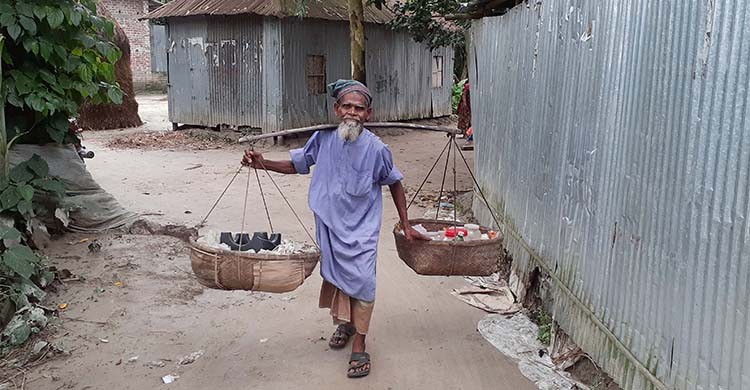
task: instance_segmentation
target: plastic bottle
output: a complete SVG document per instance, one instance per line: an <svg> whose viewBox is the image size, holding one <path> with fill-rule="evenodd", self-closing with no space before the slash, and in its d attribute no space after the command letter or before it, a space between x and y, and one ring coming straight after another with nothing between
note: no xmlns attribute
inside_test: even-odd
<svg viewBox="0 0 750 390"><path fill-rule="evenodd" d="M466 240L480 240L481 238L482 233L481 233L479 225L473 224L468 224L464 225L464 227L467 231L466 238Z"/></svg>
<svg viewBox="0 0 750 390"><path fill-rule="evenodd" d="M445 231L445 240L448 241L452 241L456 239L459 233L463 233L463 236L466 237L467 233L466 229L462 227L448 227Z"/></svg>

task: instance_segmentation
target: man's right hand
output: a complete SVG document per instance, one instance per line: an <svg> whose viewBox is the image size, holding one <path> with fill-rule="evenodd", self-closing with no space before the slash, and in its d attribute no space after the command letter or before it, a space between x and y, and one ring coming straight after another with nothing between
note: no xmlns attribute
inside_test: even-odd
<svg viewBox="0 0 750 390"><path fill-rule="evenodd" d="M251 150L246 150L241 163L245 166L249 166L253 168L260 169L265 169L265 161L262 154L258 152Z"/></svg>

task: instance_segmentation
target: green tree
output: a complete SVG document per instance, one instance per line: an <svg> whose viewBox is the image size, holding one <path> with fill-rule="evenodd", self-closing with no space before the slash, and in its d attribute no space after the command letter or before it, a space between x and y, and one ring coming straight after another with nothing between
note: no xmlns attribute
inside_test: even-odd
<svg viewBox="0 0 750 390"><path fill-rule="evenodd" d="M115 80L115 64L122 54L111 41L114 33L114 25L97 14L95 0L5 0L0 6L0 31L8 40L1 60L5 68L1 93L7 103L5 110L7 131L9 140L21 133L23 142L37 143L56 142L61 143L74 141L69 131L69 118L76 116L82 103L87 100L93 103L122 102L122 92Z"/></svg>
<svg viewBox="0 0 750 390"><path fill-rule="evenodd" d="M3 0L0 4L0 136L0 245L0 309L10 301L17 310L16 315L0 334L0 356L6 346L18 345L46 324L45 309L36 305L44 296L42 289L51 282L55 275L48 271L43 258L31 249L34 245L29 233L34 229L33 219L44 206L40 200L54 201L64 195L65 189L63 183L49 175L49 165L38 155L9 169L8 150L17 142L46 143L51 141L61 143L74 141L75 137L70 131L69 118L75 117L84 101L99 103L122 101L122 92L115 80L115 64L122 53L111 43L114 27L111 23L97 15L95 0Z"/></svg>
<svg viewBox="0 0 750 390"><path fill-rule="evenodd" d="M464 20L458 20L450 22L443 20L443 16L456 12L460 4L455 0L411 0L397 3L391 8L397 17L389 24L392 28L406 31L411 34L415 41L426 43L432 48L461 45L465 44L465 33L469 26L468 22Z"/></svg>
<svg viewBox="0 0 750 390"><path fill-rule="evenodd" d="M391 9L396 15L395 19L389 24L391 28L408 32L416 42L421 42L427 44L433 49L439 47L453 47L455 52L454 75L456 79L465 79L467 75L466 36L470 23L465 20L446 21L443 17L456 12L460 5L457 0L411 0L397 3Z"/></svg>

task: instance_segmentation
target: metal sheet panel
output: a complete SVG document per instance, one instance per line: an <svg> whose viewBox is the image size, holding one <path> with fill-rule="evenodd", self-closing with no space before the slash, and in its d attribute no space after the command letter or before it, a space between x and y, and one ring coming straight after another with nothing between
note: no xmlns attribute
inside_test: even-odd
<svg viewBox="0 0 750 390"><path fill-rule="evenodd" d="M168 68L167 60L168 41L166 29L166 25L159 25L149 24L150 32L151 58L151 69L152 73L166 73Z"/></svg>
<svg viewBox="0 0 750 390"><path fill-rule="evenodd" d="M263 21L261 16L244 15L240 16L213 16L208 19L208 43L206 53L210 61L209 74L210 108L210 121L214 124L227 124L237 126L264 127L265 112L263 86L262 61Z"/></svg>
<svg viewBox="0 0 750 390"><path fill-rule="evenodd" d="M204 17L196 17L171 22L168 27L169 37L169 75L168 96L170 121L174 123L183 123L209 126L208 115L210 111L208 103L208 66L204 51L207 38L207 23Z"/></svg>
<svg viewBox="0 0 750 390"><path fill-rule="evenodd" d="M325 93L310 94L307 89L305 67L307 55L325 56L325 84L351 77L348 23L308 19L303 22L250 15L181 18L170 19L170 117L173 122L207 126L226 125L259 127L265 132L337 121L332 111L333 103ZM366 24L368 45L367 52L368 83L372 88L375 107L373 121L413 119L449 115L451 108L450 94L451 88L452 50L440 49L432 52L424 45L415 43L408 35L391 31L379 25ZM436 55L443 56L445 69L443 88L431 88L432 58Z"/></svg>
<svg viewBox="0 0 750 390"><path fill-rule="evenodd" d="M367 37L366 60L368 85L373 93L374 114L372 120L381 121L414 119L449 115L451 111L450 94L452 79L453 54L451 50L439 49L433 53L424 45L414 42L409 35L392 31L377 25L367 24L364 29ZM284 45L284 128L290 128L337 121L332 111L333 101L325 95L311 95L307 92L305 78L305 56L310 55L322 55L326 57L326 71L327 83L351 77L350 53L348 24L340 22L317 21L307 20L303 23L286 20L281 20ZM447 67L443 88L431 89L431 63L433 55L443 55Z"/></svg>
<svg viewBox="0 0 750 390"><path fill-rule="evenodd" d="M472 29L471 82L478 179L492 206L500 215L516 271L526 277L535 266L550 273L554 304L554 317L573 339L625 388L750 389L750 260L750 129L746 117L750 98L749 1L743 0L652 2L633 0L568 0L527 3L502 16L475 21ZM489 214L477 204L474 209L485 224L490 222Z"/></svg>
<svg viewBox="0 0 750 390"><path fill-rule="evenodd" d="M283 97L282 96L283 87L282 78L282 63L283 53L281 29L281 24L279 19L271 17L263 17L263 41L262 46L263 58L261 72L264 79L263 91L265 112L264 114L265 124L262 131L268 133L281 130Z"/></svg>

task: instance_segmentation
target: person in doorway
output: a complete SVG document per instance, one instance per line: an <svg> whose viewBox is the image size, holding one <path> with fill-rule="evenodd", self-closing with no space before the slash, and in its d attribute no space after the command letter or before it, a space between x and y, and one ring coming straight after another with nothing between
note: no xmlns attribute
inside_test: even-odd
<svg viewBox="0 0 750 390"><path fill-rule="evenodd" d="M245 152L242 163L258 169L266 169L285 174L308 174L315 165L309 192L309 205L315 217L316 239L322 252L321 273L324 280L320 292L319 307L330 309L336 329L328 342L332 349L343 349L353 337L352 350L347 375L352 378L367 376L371 369L370 357L366 350L365 341L374 307L375 297L377 248L382 219L382 186L389 186L406 238L429 240L411 227L408 219L405 193L402 184L403 174L395 167L389 147L363 126L372 114L372 97L368 88L359 82L351 80L341 80L328 86L331 96L335 99L334 112L341 121L336 131L319 131L314 133L303 148L290 151L291 160L282 161L265 160L261 153L250 150Z"/></svg>

